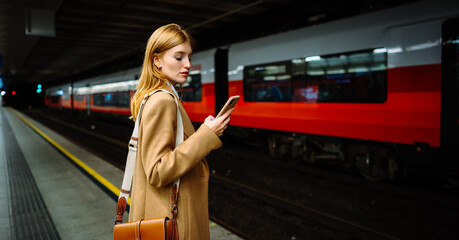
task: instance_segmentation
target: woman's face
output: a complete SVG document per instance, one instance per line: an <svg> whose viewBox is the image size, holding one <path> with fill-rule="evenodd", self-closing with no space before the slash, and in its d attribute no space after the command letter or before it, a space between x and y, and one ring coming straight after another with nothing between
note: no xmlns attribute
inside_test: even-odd
<svg viewBox="0 0 459 240"><path fill-rule="evenodd" d="M192 51L191 46L189 42L185 42L170 49L164 52L159 58L155 58L154 63L168 79L174 83L184 83L186 82L191 64L191 57Z"/></svg>

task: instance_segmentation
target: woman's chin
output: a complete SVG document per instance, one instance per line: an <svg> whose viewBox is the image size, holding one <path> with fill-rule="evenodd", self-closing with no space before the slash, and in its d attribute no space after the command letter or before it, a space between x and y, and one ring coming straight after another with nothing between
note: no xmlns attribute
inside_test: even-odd
<svg viewBox="0 0 459 240"><path fill-rule="evenodd" d="M179 84L182 84L186 82L187 80L187 78L178 78L180 79L176 79L175 82Z"/></svg>

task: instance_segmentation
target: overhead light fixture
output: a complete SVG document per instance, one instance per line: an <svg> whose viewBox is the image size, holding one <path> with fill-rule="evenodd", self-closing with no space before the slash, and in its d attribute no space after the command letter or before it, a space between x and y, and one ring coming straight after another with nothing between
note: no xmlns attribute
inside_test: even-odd
<svg viewBox="0 0 459 240"><path fill-rule="evenodd" d="M55 16L54 12L50 10L40 9L34 9L26 9L25 16L25 34L28 35L55 37L56 36L55 29Z"/></svg>

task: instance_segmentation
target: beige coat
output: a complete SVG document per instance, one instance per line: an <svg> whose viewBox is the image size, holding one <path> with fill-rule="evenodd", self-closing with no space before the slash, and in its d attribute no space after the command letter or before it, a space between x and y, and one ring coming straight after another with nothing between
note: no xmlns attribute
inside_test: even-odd
<svg viewBox="0 0 459 240"><path fill-rule="evenodd" d="M177 222L180 239L189 239L196 240L209 239L208 192L209 168L205 158L210 152L222 146L221 142L214 132L204 124L195 132L192 124L182 105L179 104L184 126L184 142L175 148L176 123L177 119L176 112L176 103L170 94L163 92L157 92L151 96L145 105L141 119L137 157L133 180L129 221L133 221L167 216L171 219L171 199L172 185L175 179L181 178L179 193ZM168 85L165 89L172 92Z"/></svg>

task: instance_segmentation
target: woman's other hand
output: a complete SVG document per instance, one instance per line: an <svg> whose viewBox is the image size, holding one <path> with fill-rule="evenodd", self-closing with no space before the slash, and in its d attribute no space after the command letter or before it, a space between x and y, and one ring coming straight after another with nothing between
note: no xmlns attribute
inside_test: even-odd
<svg viewBox="0 0 459 240"><path fill-rule="evenodd" d="M223 133L223 132L227 127L227 126L230 121L230 115L234 108L231 109L226 112L226 113L219 117L215 119L214 118L214 117L210 115L205 119L204 124L208 126L210 129L214 131L216 135L220 137Z"/></svg>

